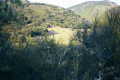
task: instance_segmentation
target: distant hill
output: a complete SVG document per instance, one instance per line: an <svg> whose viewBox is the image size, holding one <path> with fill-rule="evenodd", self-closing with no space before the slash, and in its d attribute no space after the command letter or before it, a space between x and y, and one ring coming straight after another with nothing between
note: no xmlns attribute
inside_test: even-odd
<svg viewBox="0 0 120 80"><path fill-rule="evenodd" d="M55 25L63 27L76 27L78 23L79 24L81 23L81 19L79 15L76 15L73 11L69 10L67 10L63 8L56 6L51 5L42 3L32 3L30 4L24 8L24 12L26 17L26 23L29 24L41 26L44 26L48 24Z"/></svg>
<svg viewBox="0 0 120 80"><path fill-rule="evenodd" d="M104 12L108 9L117 5L116 3L108 1L87 1L89 2L84 2L84 3L73 6L69 8L68 9L73 11L81 16L81 17L86 18L89 20L93 20L94 17L99 15L99 16L103 15Z"/></svg>

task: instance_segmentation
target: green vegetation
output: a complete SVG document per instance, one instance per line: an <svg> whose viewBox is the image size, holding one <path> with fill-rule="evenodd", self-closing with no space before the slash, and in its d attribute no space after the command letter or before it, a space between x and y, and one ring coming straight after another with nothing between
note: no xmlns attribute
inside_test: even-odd
<svg viewBox="0 0 120 80"><path fill-rule="evenodd" d="M89 41L86 41L85 44L88 45L88 48L91 48L94 52L96 55L98 59L98 63L97 61L98 67L97 65L98 71L100 71L102 75L101 76L102 79L105 80L115 80L115 78L118 79L120 77L119 72L120 74L120 69L119 71L120 66L119 63L120 61L119 56L120 58L119 52L120 54L119 44L120 40L119 35L120 30L119 32L120 23L119 25L120 17L119 18L120 13L120 7L115 7L111 9L106 12L105 19L104 18L104 23L103 25L100 21L99 23L99 19L95 19L95 22L93 28L93 32L90 36Z"/></svg>
<svg viewBox="0 0 120 80"><path fill-rule="evenodd" d="M102 80L115 80L120 78L120 58L119 60L120 54L120 45L119 47L120 39L120 32L119 28L120 24L120 7L116 7L112 8L105 12L99 20L99 16L94 18L94 22L92 25L87 19L81 19L79 15L76 14L72 11L62 8L50 5L33 3L31 4L26 1L17 0L14 2L10 0L10 2L4 2L0 4L0 80L97 80L98 78ZM105 21L101 22L101 19Z"/></svg>
<svg viewBox="0 0 120 80"><path fill-rule="evenodd" d="M72 27L70 28L75 27L77 27L77 24L82 24L80 16L76 15L73 11L69 10L65 10L64 8L60 8L55 6L43 4L34 3L30 4L27 8L26 6L24 10L25 12L25 14L28 20L31 20L26 23L29 23L34 24L39 26L43 25L41 26L45 26L49 24L62 27L70 27L68 28Z"/></svg>

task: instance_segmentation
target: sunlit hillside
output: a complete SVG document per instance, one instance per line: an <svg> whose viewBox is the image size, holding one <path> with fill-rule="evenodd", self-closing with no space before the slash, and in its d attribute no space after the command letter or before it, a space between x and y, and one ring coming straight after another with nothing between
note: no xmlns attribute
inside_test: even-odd
<svg viewBox="0 0 120 80"><path fill-rule="evenodd" d="M46 31L49 25L59 26L61 27L57 27L56 26L55 31L60 34L55 35L55 41L57 41L57 43L61 43L67 45L69 44L73 37L73 32L75 32L71 30L74 28L81 28L84 23L79 15L75 14L73 11L69 10L59 7L51 5L46 4L34 3L27 3L25 6L25 3L22 11L22 14L24 14L24 19L22 24L24 25L20 26L19 25L19 29L16 29L16 32L14 31L15 29L14 30L15 26L12 31L14 32L10 32L12 36L11 37L12 44L17 46L22 45L20 41L19 35L20 36L21 36L25 37L28 44L35 44L33 45L37 44L36 39L36 38L31 35L33 35L37 33L38 33L40 34L35 36L40 37L48 33ZM5 27L4 26L4 30L9 32L9 29L12 29L12 24L11 26ZM15 33L16 35L16 36L14 35ZM58 32L61 31L60 33ZM22 16L21 17L22 19Z"/></svg>
<svg viewBox="0 0 120 80"><path fill-rule="evenodd" d="M45 26L49 24L63 27L70 27L68 28L73 27L78 27L79 24L82 24L80 16L75 14L74 12L70 10L66 10L66 9L51 5L43 4L35 3L31 3L33 4L29 4L26 8L25 6L24 12L25 10L26 19L29 21L26 23L31 24L39 25L44 26Z"/></svg>
<svg viewBox="0 0 120 80"><path fill-rule="evenodd" d="M55 34L50 34L50 37L54 39L57 44L69 45L71 40L74 39L74 38L76 31L71 28L65 28L57 27L57 26L53 28L48 28L48 32L49 31L55 32Z"/></svg>
<svg viewBox="0 0 120 80"><path fill-rule="evenodd" d="M89 20L94 20L94 18L99 16L102 17L104 15L105 11L115 6L117 6L117 4L113 2L107 1L89 1L87 2L73 6L69 8L71 10L75 12L81 16L83 18L85 18Z"/></svg>

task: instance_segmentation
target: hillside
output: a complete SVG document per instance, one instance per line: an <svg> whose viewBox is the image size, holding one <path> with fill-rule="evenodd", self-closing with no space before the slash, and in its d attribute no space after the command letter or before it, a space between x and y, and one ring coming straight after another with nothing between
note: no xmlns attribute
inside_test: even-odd
<svg viewBox="0 0 120 80"><path fill-rule="evenodd" d="M120 80L120 23L120 7L115 7L106 12L107 17L105 15L106 20L105 24L101 24L97 18L95 23L91 24L85 19L81 19L79 15L76 15L73 11L62 8L56 6L44 4L38 4L34 3L31 4L25 0L21 4L21 0L1 0L4 2L0 2L0 80ZM105 17L100 17L103 18Z"/></svg>
<svg viewBox="0 0 120 80"><path fill-rule="evenodd" d="M74 37L76 30L72 30L71 28L63 28L56 26L57 27L49 28L48 27L49 33L52 32L56 33L55 34L50 36L50 38L53 38L57 44L63 45L67 45L66 46L70 44L71 40L75 38ZM76 40L76 42L77 42L77 41Z"/></svg>
<svg viewBox="0 0 120 80"><path fill-rule="evenodd" d="M117 5L116 3L108 1L87 1L89 2L84 2L84 3L73 6L69 8L71 10L75 12L80 15L80 16L89 20L93 20L93 18L99 15L100 16L102 16L106 10Z"/></svg>
<svg viewBox="0 0 120 80"><path fill-rule="evenodd" d="M21 18L24 18L21 20L23 23L19 27L15 25L14 29L13 26L13 24L9 25L2 30L6 31L11 34L10 39L13 45L13 46L18 47L21 45L25 46L26 44L26 43L30 45L38 45L39 41L36 41L38 37L43 37L48 34L47 30L48 26L60 26L56 28L55 27L55 32L60 34L55 35L55 38L52 39L56 40L58 44L60 40L60 44L62 43L66 45L70 45L69 44L71 40L72 39L70 39L73 34L72 28L81 28L84 23L79 15L75 14L73 11L69 10L67 10L63 8L56 6L47 4L39 3L29 3L25 5L24 6L21 12L24 15L21 15ZM21 43L21 36L25 38L26 40L25 44ZM20 21L20 19L18 20ZM63 38L63 42L62 40Z"/></svg>
<svg viewBox="0 0 120 80"><path fill-rule="evenodd" d="M73 11L64 9L64 8L59 7L51 5L40 3L42 4L38 3L33 3L29 4L26 8L25 6L24 12L25 10L26 20L29 21L25 23L30 24L34 25L33 24L40 26L46 26L46 24L49 25L47 24L55 25L63 27L77 27L78 24L81 24L81 20L80 16L75 14Z"/></svg>

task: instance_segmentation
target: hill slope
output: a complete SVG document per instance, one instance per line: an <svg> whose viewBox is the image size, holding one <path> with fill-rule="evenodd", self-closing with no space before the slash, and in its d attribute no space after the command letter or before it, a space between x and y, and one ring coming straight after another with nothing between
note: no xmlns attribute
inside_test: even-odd
<svg viewBox="0 0 120 80"><path fill-rule="evenodd" d="M93 20L94 17L99 15L99 16L103 15L104 12L108 9L112 7L118 5L113 2L105 1L89 1L81 4L79 4L69 8L71 10L75 12L80 15L81 15L81 17L89 19L89 20Z"/></svg>
<svg viewBox="0 0 120 80"><path fill-rule="evenodd" d="M40 26L40 25L42 26L46 24L57 25L57 26L66 27L76 27L78 23L79 24L81 23L81 19L79 15L76 15L73 11L64 9L64 8L59 7L51 5L40 3L42 4L38 3L32 3L28 6L24 8L26 9L24 9L28 22L27 23L38 25Z"/></svg>
<svg viewBox="0 0 120 80"><path fill-rule="evenodd" d="M60 43L64 41L65 41L65 44L69 44L69 43L71 36L72 34L73 36L73 31L68 29L69 28L83 27L82 26L81 24L83 24L82 20L80 16L75 14L73 11L64 9L64 8L59 7L51 5L39 3L30 3L26 5L25 6L23 10L24 16L23 15L24 19L24 26L21 26L21 28L16 30L17 35L15 38L14 34L12 38L11 37L11 41L16 47L16 43L18 48L20 43L21 45L22 43L15 41L13 41L17 39L20 40L18 37L19 36L24 36L27 42L25 43L30 44L36 44L36 46L38 41L36 41L37 38L42 36L42 37L46 36L48 29L47 31L48 26L58 26L61 28L55 28L55 32L60 34L55 35L55 39L58 39L55 41L59 41L62 38L66 39L65 38L66 35L68 38L66 38L67 40L60 41ZM60 33L58 32L61 31ZM7 30L6 28L5 30Z"/></svg>
<svg viewBox="0 0 120 80"><path fill-rule="evenodd" d="M62 28L57 26L53 28L48 28L48 30L52 32L56 32L56 34L50 36L50 38L54 39L57 44L68 45L69 45L70 42L74 37L76 31L71 29L72 28Z"/></svg>

